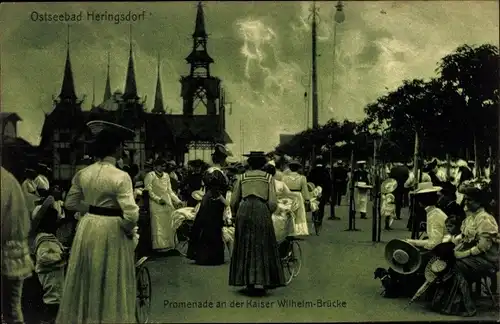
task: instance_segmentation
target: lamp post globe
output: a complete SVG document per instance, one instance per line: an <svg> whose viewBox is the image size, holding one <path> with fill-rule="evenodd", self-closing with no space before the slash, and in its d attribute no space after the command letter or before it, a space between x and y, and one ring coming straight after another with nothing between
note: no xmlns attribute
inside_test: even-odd
<svg viewBox="0 0 500 324"><path fill-rule="evenodd" d="M343 10L343 5L341 1L339 1L336 6L336 12L334 18L335 22L339 24L343 23L345 20L345 14Z"/></svg>

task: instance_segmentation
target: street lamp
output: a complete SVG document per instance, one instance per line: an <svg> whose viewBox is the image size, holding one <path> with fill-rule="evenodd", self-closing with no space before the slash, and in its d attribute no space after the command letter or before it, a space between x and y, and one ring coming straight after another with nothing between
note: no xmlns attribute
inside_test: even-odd
<svg viewBox="0 0 500 324"><path fill-rule="evenodd" d="M337 5L334 7L336 7L336 11L334 19L336 23L343 23L345 20L345 15L343 11L343 5L341 1L338 1Z"/></svg>

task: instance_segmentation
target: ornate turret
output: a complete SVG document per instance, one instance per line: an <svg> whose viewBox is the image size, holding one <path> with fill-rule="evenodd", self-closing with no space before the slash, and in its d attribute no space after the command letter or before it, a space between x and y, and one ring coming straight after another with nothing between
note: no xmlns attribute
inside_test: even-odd
<svg viewBox="0 0 500 324"><path fill-rule="evenodd" d="M110 75L110 54L108 51L107 73L107 75L105 88L103 102L105 102L111 98L111 94Z"/></svg>
<svg viewBox="0 0 500 324"><path fill-rule="evenodd" d="M58 97L61 101L76 102L77 100L73 75L70 57L69 36L69 25L68 27L67 46L65 66L64 71L63 80L60 93Z"/></svg>
<svg viewBox="0 0 500 324"><path fill-rule="evenodd" d="M205 28L203 7L200 1L197 6L197 13L196 17L195 30L192 35L193 39L193 47L192 51L186 60L191 66L189 75L182 77L180 81L182 85L181 96L183 99L183 114L189 116L193 115L195 110L202 105L206 107L206 112L197 111L198 114L204 114L214 116L218 114L218 108L216 103L220 96L220 79L210 75L210 65L215 61L207 54L207 41L208 37Z"/></svg>
<svg viewBox="0 0 500 324"><path fill-rule="evenodd" d="M161 84L160 67L160 59L158 54L157 80L154 105L152 112L155 113L165 113L164 102L163 104L162 88Z"/></svg>
<svg viewBox="0 0 500 324"><path fill-rule="evenodd" d="M191 53L186 58L187 63L191 64L191 69L190 74L193 76L198 75L210 77L210 64L214 62L210 56L207 51L207 42L208 36L205 29L205 25L203 7L200 0L197 7L197 13L196 17L195 30L192 35L193 39L193 48Z"/></svg>
<svg viewBox="0 0 500 324"><path fill-rule="evenodd" d="M125 87L123 97L126 100L135 100L139 99L137 92L137 88L135 74L133 55L132 44L132 32L130 26L130 35L129 56L127 72Z"/></svg>

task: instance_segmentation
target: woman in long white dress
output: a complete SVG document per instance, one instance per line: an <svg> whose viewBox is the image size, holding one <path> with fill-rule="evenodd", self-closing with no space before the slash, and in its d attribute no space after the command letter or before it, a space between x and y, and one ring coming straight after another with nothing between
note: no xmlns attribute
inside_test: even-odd
<svg viewBox="0 0 500 324"><path fill-rule="evenodd" d="M133 138L134 132L118 125L102 121L92 121L87 124L96 136L93 149L98 161L75 174L72 185L66 197L65 205L67 209L78 212L83 215L79 221L72 246L62 298L56 323L60 324L75 323L135 323L135 307L136 291L134 250L136 245L133 239L140 208L135 204L132 182L129 175L116 167L117 158L121 156L123 149L123 141L129 137Z"/></svg>
<svg viewBox="0 0 500 324"><path fill-rule="evenodd" d="M154 164L154 170L148 173L144 179L145 189L148 190L150 199L151 229L152 233L152 248L158 252L163 252L171 250L175 247L175 232L173 228L172 214L175 209L174 204L179 205L182 203L172 189L169 175L164 171L166 164L165 160L157 159Z"/></svg>
<svg viewBox="0 0 500 324"><path fill-rule="evenodd" d="M297 172L300 167L300 163L296 161L291 161L285 169L282 176L282 181L288 188L290 192L298 202L298 208L296 212L295 225L295 236L309 235L309 232L307 222L305 206L305 201L310 201L310 193L307 186L307 182L306 177L302 175Z"/></svg>

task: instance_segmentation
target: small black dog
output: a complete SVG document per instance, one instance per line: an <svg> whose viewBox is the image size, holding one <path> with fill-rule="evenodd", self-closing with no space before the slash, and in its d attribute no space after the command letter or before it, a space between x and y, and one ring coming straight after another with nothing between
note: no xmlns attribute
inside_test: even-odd
<svg viewBox="0 0 500 324"><path fill-rule="evenodd" d="M382 283L383 289L380 294L386 297L387 292L390 288L391 284L391 278L388 270L379 267L375 270L374 275L374 279L380 279Z"/></svg>
<svg viewBox="0 0 500 324"><path fill-rule="evenodd" d="M383 289L381 295L386 298L411 297L418 289L422 285L425 280L424 276L414 275L402 275L397 273L392 269L377 268L374 273L374 279L380 279L382 283Z"/></svg>

